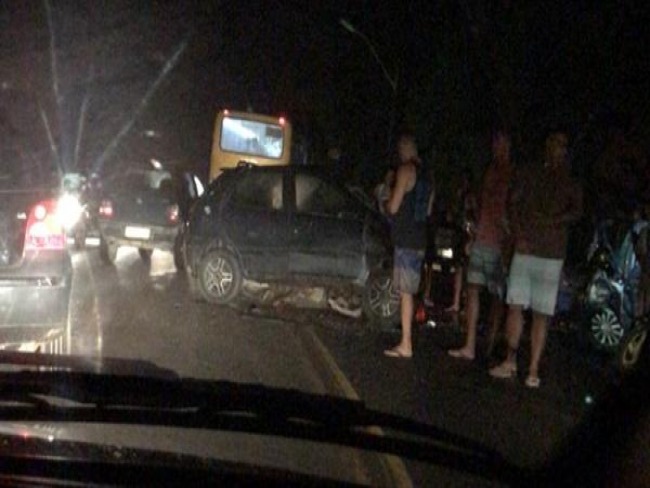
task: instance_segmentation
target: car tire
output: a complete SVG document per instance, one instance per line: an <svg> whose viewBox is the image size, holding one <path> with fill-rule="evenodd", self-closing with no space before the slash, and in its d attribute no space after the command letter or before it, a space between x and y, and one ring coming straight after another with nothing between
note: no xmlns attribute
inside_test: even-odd
<svg viewBox="0 0 650 488"><path fill-rule="evenodd" d="M234 254L224 249L215 249L206 254L201 260L198 267L198 287L201 294L206 301L216 304L227 304L234 300L239 294L242 286L243 278L240 265Z"/></svg>
<svg viewBox="0 0 650 488"><path fill-rule="evenodd" d="M103 237L100 241L99 251L101 260L106 264L113 265L115 262L117 254L118 246L114 244L109 244Z"/></svg>
<svg viewBox="0 0 650 488"><path fill-rule="evenodd" d="M174 243L173 252L173 258L174 264L177 270L177 271L181 272L185 270L185 262L183 253L182 240L182 234L179 233L176 238Z"/></svg>
<svg viewBox="0 0 650 488"><path fill-rule="evenodd" d="M608 353L614 353L619 349L622 340L625 334L625 330L618 317L614 311L608 307L604 307L592 311L586 315L586 320L585 329L589 340L591 344L595 349Z"/></svg>
<svg viewBox="0 0 650 488"><path fill-rule="evenodd" d="M142 261L146 263L150 263L153 252L153 250L151 249L138 248L138 252Z"/></svg>
<svg viewBox="0 0 650 488"><path fill-rule="evenodd" d="M622 340L617 357L617 365L619 370L624 374L633 371L637 366L645 349L647 353L647 345L650 326L650 319L644 318L639 321L635 326Z"/></svg>
<svg viewBox="0 0 650 488"><path fill-rule="evenodd" d="M79 224L75 230L74 235L74 248L77 250L83 250L85 247L86 236L87 234L86 230L85 225Z"/></svg>
<svg viewBox="0 0 650 488"><path fill-rule="evenodd" d="M383 270L371 273L363 290L362 305L364 315L371 324L383 331L389 331L393 329L399 321L400 307L400 298L398 293L394 290L392 275L390 271Z"/></svg>

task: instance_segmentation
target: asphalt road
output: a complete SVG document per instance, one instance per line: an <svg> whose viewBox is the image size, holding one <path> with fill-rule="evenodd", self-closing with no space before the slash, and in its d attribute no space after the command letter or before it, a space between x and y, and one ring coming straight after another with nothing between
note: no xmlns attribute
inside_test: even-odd
<svg viewBox="0 0 650 488"><path fill-rule="evenodd" d="M71 352L75 355L112 357L150 361L161 367L171 369L184 377L261 384L272 387L296 389L307 392L355 399L355 393L345 382L343 375L311 328L299 323L245 308L220 307L197 302L190 297L184 276L176 272L171 255L163 252L154 252L150 263L143 262L135 249L120 248L115 266L108 266L101 262L96 247L73 253L74 281L71 300ZM409 486L411 482L403 464L395 457L371 455L337 446L329 450L326 445L283 445L282 439L275 439L269 445L248 441L236 451L254 453L254 460L273 465L281 458L280 466L339 479L375 485ZM277 454L288 450L290 456ZM200 449L194 454L207 454Z"/></svg>
<svg viewBox="0 0 650 488"><path fill-rule="evenodd" d="M536 391L524 388L525 352L520 362L520 379L500 382L486 375L490 359L480 355L472 364L447 357L446 349L462 340L458 327L440 324L435 328L420 327L415 331L416 349L413 360L387 359L380 352L398 339L397 335L378 332L359 320L348 319L326 310L300 310L290 307L218 307L194 301L188 293L184 277L176 273L170 255L156 251L150 263L144 263L134 249L120 249L115 267L102 264L96 248L73 254L75 274L71 318L73 354L150 360L161 367L170 368L184 376L215 380L222 379L275 386L363 400L369 407L419 420L480 443L503 454L507 460L519 466L536 467L549 458L590 407L591 401L604 386L602 365L578 349L569 335L552 330L542 372L542 388ZM356 472L356 478L382 485L388 478L399 485L479 486L477 479L459 478L458 473L384 456L379 463L349 455L339 459L322 460L323 466L336 464L341 472Z"/></svg>

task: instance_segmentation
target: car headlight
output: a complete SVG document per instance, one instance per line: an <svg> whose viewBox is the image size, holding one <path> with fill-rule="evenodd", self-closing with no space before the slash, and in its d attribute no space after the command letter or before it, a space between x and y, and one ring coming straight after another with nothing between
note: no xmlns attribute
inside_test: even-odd
<svg viewBox="0 0 650 488"><path fill-rule="evenodd" d="M60 222L65 229L71 229L79 220L82 213L82 207L77 197L69 194L66 194L59 198L57 209L57 215Z"/></svg>
<svg viewBox="0 0 650 488"><path fill-rule="evenodd" d="M441 248L443 249L438 249L437 253L439 257L445 258L448 259L453 259L453 248Z"/></svg>
<svg viewBox="0 0 650 488"><path fill-rule="evenodd" d="M589 286L587 296L589 303L601 305L607 303L611 295L611 289L604 280L598 280L593 283Z"/></svg>

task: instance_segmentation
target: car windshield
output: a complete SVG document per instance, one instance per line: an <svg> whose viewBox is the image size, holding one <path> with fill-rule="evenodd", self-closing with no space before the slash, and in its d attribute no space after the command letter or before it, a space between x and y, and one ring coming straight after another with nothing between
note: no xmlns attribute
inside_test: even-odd
<svg viewBox="0 0 650 488"><path fill-rule="evenodd" d="M631 408L640 399L625 386L650 370L650 100L650 2L568 2L262 1L114 0L110 2L31 1L1 2L0 19L0 470L37 456L42 463L86 458L92 465L152 469L214 470L223 459L253 476L259 467L289 474L375 486L634 485L648 485L648 410ZM93 479L68 479L79 484L115 481L109 468ZM55 471L26 466L34 477Z"/></svg>
<svg viewBox="0 0 650 488"><path fill-rule="evenodd" d="M166 187L172 184L171 176L168 172L160 171L144 171L140 172L129 172L123 175L118 175L106 181L103 186L107 191L129 193L164 191Z"/></svg>
<svg viewBox="0 0 650 488"><path fill-rule="evenodd" d="M23 189L28 190L36 188L56 189L59 184L59 178L55 167L48 161L41 164L37 161L30 159L29 155L24 152L5 146L0 150L0 190L8 190Z"/></svg>
<svg viewBox="0 0 650 488"><path fill-rule="evenodd" d="M282 141L282 134L280 126L255 121L251 121L226 117L223 122L223 130L220 143L223 150L258 156L274 158L279 158L283 152Z"/></svg>

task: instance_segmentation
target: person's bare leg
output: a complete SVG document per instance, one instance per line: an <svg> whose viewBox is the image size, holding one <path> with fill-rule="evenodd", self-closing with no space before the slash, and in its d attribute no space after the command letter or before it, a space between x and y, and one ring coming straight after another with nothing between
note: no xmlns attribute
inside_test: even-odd
<svg viewBox="0 0 650 488"><path fill-rule="evenodd" d="M449 354L455 357L461 357L467 359L474 359L476 346L477 325L480 305L480 285L469 284L467 288L467 303L466 326L466 339L465 344L461 349L451 350L450 349Z"/></svg>
<svg viewBox="0 0 650 488"><path fill-rule="evenodd" d="M533 312L531 331L531 358L529 372L529 377L536 378L538 379L539 363L545 347L547 332L548 316L535 312Z"/></svg>
<svg viewBox="0 0 650 488"><path fill-rule="evenodd" d="M490 318L489 319L490 328L488 337L488 341L486 354L489 356L492 354L496 339L497 336L501 328L503 322L505 309L505 305L502 299L497 295L493 295L491 302Z"/></svg>
<svg viewBox="0 0 650 488"><path fill-rule="evenodd" d="M454 294L452 304L444 311L451 312L458 312L460 309L460 300L462 288L463 274L464 268L459 266L456 270L454 277Z"/></svg>
<svg viewBox="0 0 650 488"><path fill-rule="evenodd" d="M425 278L425 282L424 301L427 305L432 303L431 296L432 279L433 273L433 266L425 263L424 266Z"/></svg>
<svg viewBox="0 0 650 488"><path fill-rule="evenodd" d="M401 316L401 339L400 343L391 349L384 351L384 354L391 357L397 357L410 358L412 355L412 322L414 311L414 302L413 295L407 293L401 292L401 304L400 308Z"/></svg>
<svg viewBox="0 0 650 488"><path fill-rule="evenodd" d="M523 327L523 323L522 306L510 305L508 311L506 325L506 329L508 345L508 351L506 359L500 364L490 370L490 375L499 378L509 378L513 376L517 368L517 352Z"/></svg>
<svg viewBox="0 0 650 488"><path fill-rule="evenodd" d="M402 338L400 343L398 346L399 351L408 356L412 354L412 321L414 313L414 300L412 295L407 293L401 293L401 316Z"/></svg>
<svg viewBox="0 0 650 488"><path fill-rule="evenodd" d="M506 361L511 364L516 364L516 359L523 328L523 310L521 306L511 305L509 308L506 325L506 330L508 346L508 352Z"/></svg>

